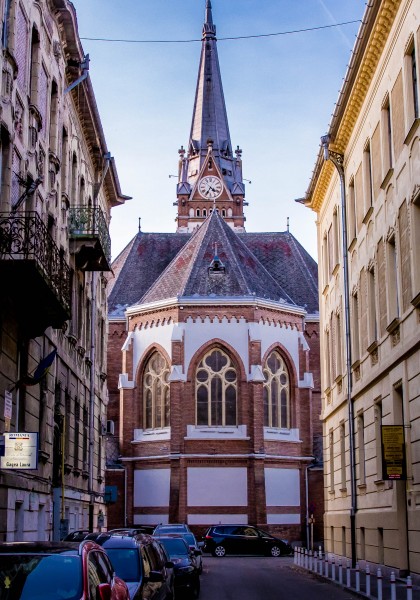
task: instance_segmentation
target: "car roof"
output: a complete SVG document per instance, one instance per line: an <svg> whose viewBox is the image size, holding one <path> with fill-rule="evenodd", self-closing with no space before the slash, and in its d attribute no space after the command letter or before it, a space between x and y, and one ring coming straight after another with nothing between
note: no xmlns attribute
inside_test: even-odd
<svg viewBox="0 0 420 600"><path fill-rule="evenodd" d="M140 545L145 545L153 543L154 539L150 535L144 534L138 534L134 535L130 534L103 533L98 536L95 541L100 545L106 549L111 548L134 548Z"/></svg>
<svg viewBox="0 0 420 600"><path fill-rule="evenodd" d="M62 541L58 542L43 542L36 541L32 542L0 542L0 553L5 554L53 554L68 553L78 555L81 549L81 542L66 542Z"/></svg>

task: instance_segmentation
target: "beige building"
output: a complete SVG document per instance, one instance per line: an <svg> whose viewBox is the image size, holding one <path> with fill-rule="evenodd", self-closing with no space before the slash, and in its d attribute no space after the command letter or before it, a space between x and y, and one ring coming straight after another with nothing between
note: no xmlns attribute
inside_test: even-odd
<svg viewBox="0 0 420 600"><path fill-rule="evenodd" d="M1 0L2 48L0 55L0 158L1 164L0 221L0 434L8 447L0 468L0 540L58 539L67 528L98 527L100 511L104 512L104 434L106 430L106 283L103 272L110 269L110 241L108 229L111 208L124 202L113 160L108 152L88 72L89 62L79 41L74 6L66 0ZM37 433L32 449L35 463L10 459L10 452L21 453L25 441L8 441L8 433ZM48 355L53 362L45 376L38 367Z"/></svg>
<svg viewBox="0 0 420 600"><path fill-rule="evenodd" d="M329 140L324 140L304 203L317 213L320 303L325 479L325 530L326 550L334 554L388 566L402 573L420 574L420 251L420 145L419 112L420 0L375 0L368 5L329 129ZM382 461L382 438L393 433L388 425L398 425L405 435L404 441L395 437L394 456ZM399 461L403 448L406 456L406 477ZM351 365L350 389L347 365ZM343 224L342 204L346 206Z"/></svg>

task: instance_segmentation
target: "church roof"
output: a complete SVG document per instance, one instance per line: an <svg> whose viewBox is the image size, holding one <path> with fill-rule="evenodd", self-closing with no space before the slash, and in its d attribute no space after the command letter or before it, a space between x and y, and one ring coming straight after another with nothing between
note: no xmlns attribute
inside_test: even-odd
<svg viewBox="0 0 420 600"><path fill-rule="evenodd" d="M111 288L108 301L110 317L124 317L125 309L135 304L182 295L236 295L261 290L261 277L268 287L261 292L261 298L278 299L282 297L287 301L306 308L308 313L318 313L317 264L290 232L273 232L235 233L218 217L214 233L207 233L211 219L209 218L194 234L180 233L138 233L112 264L115 280ZM217 242L217 253L226 270L225 275L208 272L215 253L214 242ZM220 222L225 225L221 231ZM233 266L234 273L229 273Z"/></svg>

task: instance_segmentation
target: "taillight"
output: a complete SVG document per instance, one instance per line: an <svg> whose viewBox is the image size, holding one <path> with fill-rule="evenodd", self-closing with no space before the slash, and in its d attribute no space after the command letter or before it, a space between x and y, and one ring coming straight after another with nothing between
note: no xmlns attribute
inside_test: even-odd
<svg viewBox="0 0 420 600"><path fill-rule="evenodd" d="M213 539L211 535L207 535L206 534L205 539Z"/></svg>

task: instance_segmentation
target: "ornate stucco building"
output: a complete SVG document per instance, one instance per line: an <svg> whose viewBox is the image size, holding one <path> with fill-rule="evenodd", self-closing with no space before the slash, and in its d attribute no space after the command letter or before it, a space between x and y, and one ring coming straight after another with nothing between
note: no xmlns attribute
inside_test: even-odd
<svg viewBox="0 0 420 600"><path fill-rule="evenodd" d="M420 399L420 253L420 164L419 101L420 3L416 0L375 0L368 5L327 136L324 140L304 203L317 212L318 224L322 375L322 416L324 432L325 490L325 529L326 549L335 554L390 567L402 573L420 573L419 531L420 527L419 413ZM394 437L393 457L389 456L388 438L384 434L394 431L402 438Z"/></svg>
<svg viewBox="0 0 420 600"><path fill-rule="evenodd" d="M210 523L255 523L294 539L305 537L308 505L316 514L318 540L322 535L322 470L311 470L315 457L322 466L319 384L318 294L316 264L290 232L254 233L245 232L245 187L242 175L242 150L232 148L217 51L216 30L213 20L211 2L207 0L200 62L188 149L180 148L176 233L146 233L139 231L112 265L114 277L109 284L108 378L110 397L108 418L115 423L115 438L108 438L108 466L107 473L109 525L186 521L200 532Z"/></svg>
<svg viewBox="0 0 420 600"><path fill-rule="evenodd" d="M106 379L106 340L107 320L105 271L110 270L110 241L108 229L111 208L123 203L126 198L121 193L115 165L108 151L88 72L89 60L84 54L77 31L76 15L72 4L66 0L1 0L0 7L2 26L0 120L1 187L0 198L0 433L34 433L38 436L31 452L38 455L32 469L10 468L15 462L3 456L0 471L0 540L58 539L69 528L96 527L99 510L104 511L104 456L103 434L106 429L106 406L108 398ZM47 355L54 358L47 374L41 377L39 366ZM11 450L17 454L22 450L19 439Z"/></svg>

